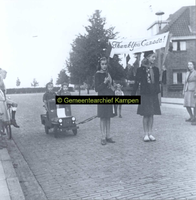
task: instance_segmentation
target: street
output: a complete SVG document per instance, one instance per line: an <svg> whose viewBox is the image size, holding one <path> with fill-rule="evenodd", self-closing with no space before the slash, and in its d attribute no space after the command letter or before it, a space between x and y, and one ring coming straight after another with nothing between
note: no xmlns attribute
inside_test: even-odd
<svg viewBox="0 0 196 200"><path fill-rule="evenodd" d="M33 200L90 199L196 199L196 127L184 121L188 116L186 110L182 106L168 105L164 104L161 106L162 116L154 116L154 123L153 134L156 138L156 142L144 142L143 138L142 117L136 114L137 105L122 105L122 118L115 117L111 121L111 131L114 136L115 144L109 144L102 146L100 142L101 137L98 118L79 126L78 134L75 137L71 131L65 134L61 133L55 139L53 133L45 134L44 127L41 123L40 114L46 113L43 107L42 98L43 94L21 94L19 95L10 95L19 105L16 116L20 129L12 128L13 141L8 141L8 150L12 160L23 191L27 200ZM72 105L72 115L75 116L78 122L95 115L97 110L96 105Z"/></svg>

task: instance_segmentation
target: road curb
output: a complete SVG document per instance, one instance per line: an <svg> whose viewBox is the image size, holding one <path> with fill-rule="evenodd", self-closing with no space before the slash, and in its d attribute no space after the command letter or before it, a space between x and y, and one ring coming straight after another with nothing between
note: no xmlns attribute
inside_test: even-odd
<svg viewBox="0 0 196 200"><path fill-rule="evenodd" d="M160 103L167 104L180 105L184 106L183 105L183 103L179 103L169 102L162 102Z"/></svg>

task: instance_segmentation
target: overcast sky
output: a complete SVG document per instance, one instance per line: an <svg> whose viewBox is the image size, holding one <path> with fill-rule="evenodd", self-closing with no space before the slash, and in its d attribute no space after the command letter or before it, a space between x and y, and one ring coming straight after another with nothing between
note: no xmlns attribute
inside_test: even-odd
<svg viewBox="0 0 196 200"><path fill-rule="evenodd" d="M162 19L166 20L168 16L176 11L183 6L195 5L195 0L0 0L0 67L7 70L8 74L5 82L8 89L16 86L16 80L18 76L21 81L21 87L28 87L35 77L42 87L52 78L56 82L57 75L64 66L64 61L69 57L69 53L71 49L71 44L78 34L85 34L84 26L89 25L88 20L92 15L96 9L102 10L102 17L106 17L106 27L115 26L118 32L120 37L128 37L139 38L147 36L147 29L153 22L157 20L155 13L160 10L166 12Z"/></svg>

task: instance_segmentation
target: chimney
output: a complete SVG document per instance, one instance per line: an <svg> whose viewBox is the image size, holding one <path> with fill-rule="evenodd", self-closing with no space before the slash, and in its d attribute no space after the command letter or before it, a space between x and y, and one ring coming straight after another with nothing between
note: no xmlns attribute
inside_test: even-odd
<svg viewBox="0 0 196 200"><path fill-rule="evenodd" d="M196 21L195 23L196 15L196 7L195 6L191 6L189 7L190 9L190 26L193 33L196 33Z"/></svg>

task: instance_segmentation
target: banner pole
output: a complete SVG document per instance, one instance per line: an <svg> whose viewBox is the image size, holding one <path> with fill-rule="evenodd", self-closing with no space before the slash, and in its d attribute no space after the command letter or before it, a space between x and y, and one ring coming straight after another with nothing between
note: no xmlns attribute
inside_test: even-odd
<svg viewBox="0 0 196 200"><path fill-rule="evenodd" d="M168 39L166 45L163 59L162 66L164 65L168 52L169 48L170 41L172 36L172 34L169 34Z"/></svg>

